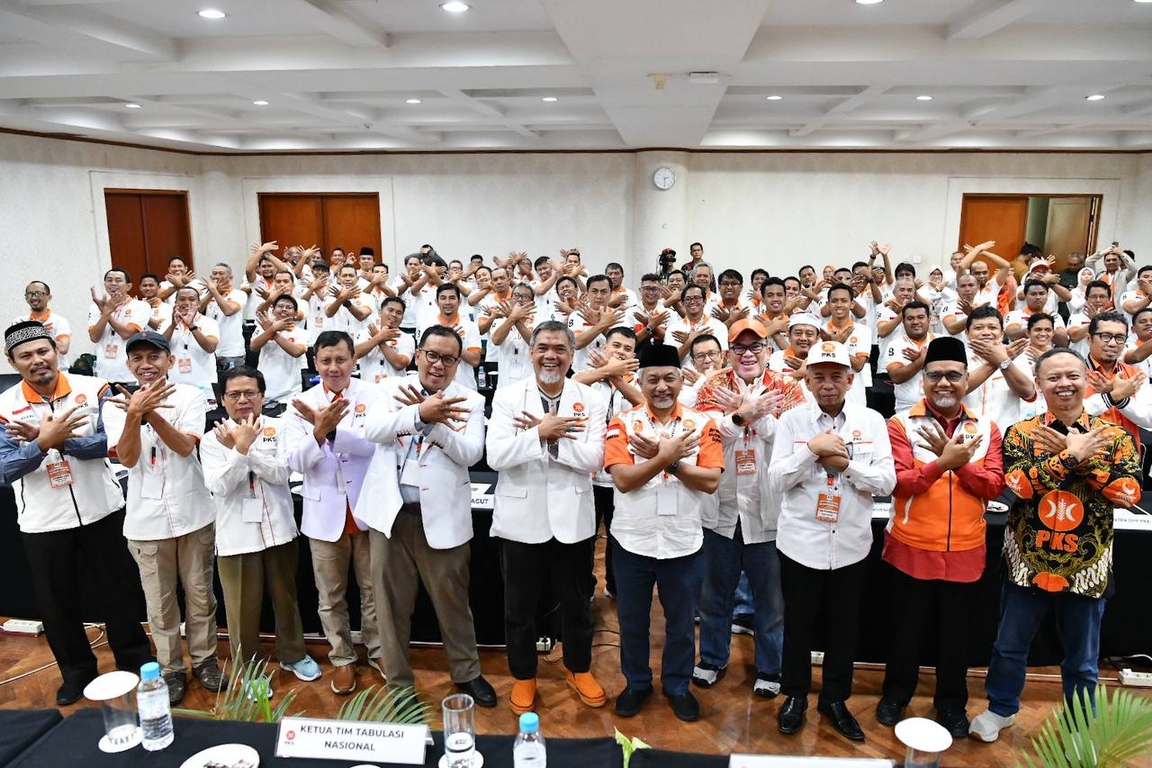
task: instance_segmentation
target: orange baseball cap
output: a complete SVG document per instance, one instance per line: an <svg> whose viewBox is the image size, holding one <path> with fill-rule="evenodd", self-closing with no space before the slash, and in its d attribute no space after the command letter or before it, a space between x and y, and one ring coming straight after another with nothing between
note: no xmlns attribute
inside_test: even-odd
<svg viewBox="0 0 1152 768"><path fill-rule="evenodd" d="M728 339L730 344L734 342L743 331L750 331L756 334L759 338L763 339L767 337L767 330L760 322L748 319L743 319L736 322L730 329Z"/></svg>

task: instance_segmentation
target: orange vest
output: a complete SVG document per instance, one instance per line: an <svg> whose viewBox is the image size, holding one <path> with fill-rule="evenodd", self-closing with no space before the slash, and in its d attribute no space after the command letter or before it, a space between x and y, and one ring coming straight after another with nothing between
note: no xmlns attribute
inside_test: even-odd
<svg viewBox="0 0 1152 768"><path fill-rule="evenodd" d="M1120 360L1116 362L1113 372L1109 373L1102 369L1098 363L1089 356L1088 362L1088 369L1093 370L1103 375L1110 380L1115 378L1130 379L1140 373L1139 369ZM1140 438L1139 429L1136 424L1129 419L1117 408L1113 407L1099 414L1100 418L1118 425L1130 433L1138 446L1140 446ZM1086 399L1097 393L1089 383L1084 394Z"/></svg>
<svg viewBox="0 0 1152 768"><path fill-rule="evenodd" d="M893 537L910 546L929 551L962 551L974 549L985 543L985 500L966 489L961 479L951 471L946 471L925 493L911 496L893 495L892 516L886 529ZM925 404L922 400L910 409L896 414L892 420L901 426L912 448L914 466L918 467L936 460L936 456L918 433L917 427L936 421L927 411ZM969 441L983 434L983 442L975 451L972 462L982 466L991 437L991 420L975 415L965 407L964 416L956 427Z"/></svg>

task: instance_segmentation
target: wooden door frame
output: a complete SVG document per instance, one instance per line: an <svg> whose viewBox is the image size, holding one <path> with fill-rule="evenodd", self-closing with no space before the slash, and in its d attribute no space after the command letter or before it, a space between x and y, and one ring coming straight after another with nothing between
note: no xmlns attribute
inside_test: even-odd
<svg viewBox="0 0 1152 768"><path fill-rule="evenodd" d="M1104 195L1100 193L1030 193L992 192L990 193L961 193L961 203L957 249L962 251L964 243L960 242L965 230L965 201L970 198L1023 198L1040 197L1052 199L1063 198L1090 198L1089 247L1086 256L1096 252L1100 218ZM1016 258L1015 253L1010 257L1004 257L1011 259Z"/></svg>
<svg viewBox="0 0 1152 768"><path fill-rule="evenodd" d="M188 190L119 188L105 187L104 191L105 201L109 194L118 195L132 195L141 197L141 210L142 234L144 241L144 250L146 259L149 252L147 226L144 225L145 218L143 206L143 198L147 196L178 196L183 198L183 211L186 230L188 234L189 252L185 254L180 254L185 261L190 271L194 271L193 243ZM105 230L108 226L107 212L105 210Z"/></svg>

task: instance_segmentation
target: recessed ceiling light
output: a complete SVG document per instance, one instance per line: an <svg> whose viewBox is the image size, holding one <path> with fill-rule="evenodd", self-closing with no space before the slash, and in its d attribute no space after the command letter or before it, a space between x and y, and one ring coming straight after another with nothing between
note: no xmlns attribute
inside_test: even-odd
<svg viewBox="0 0 1152 768"><path fill-rule="evenodd" d="M1096 101L1103 100L1106 96L1102 94L1093 94L1086 97L1086 101Z"/></svg>
<svg viewBox="0 0 1152 768"><path fill-rule="evenodd" d="M867 5L878 4L884 1L882 0L855 0L856 4Z"/></svg>
<svg viewBox="0 0 1152 768"><path fill-rule="evenodd" d="M127 108L134 109L138 109L142 108L142 105L138 103L133 103L131 102L124 105Z"/></svg>
<svg viewBox="0 0 1152 768"><path fill-rule="evenodd" d="M1152 3L1152 0L1135 0L1135 2L1140 3Z"/></svg>
<svg viewBox="0 0 1152 768"><path fill-rule="evenodd" d="M547 102L557 102L559 98L552 96L544 96L546 97L542 97L542 101Z"/></svg>
<svg viewBox="0 0 1152 768"><path fill-rule="evenodd" d="M447 12L456 14L466 12L472 7L467 3L456 0L450 0L447 2L441 3L439 7L443 10Z"/></svg>
<svg viewBox="0 0 1152 768"><path fill-rule="evenodd" d="M916 96L916 100L921 101L929 101L933 100L933 96L925 94Z"/></svg>
<svg viewBox="0 0 1152 768"><path fill-rule="evenodd" d="M771 101L777 101L782 100L783 97L779 95L770 95L766 97L766 100Z"/></svg>
<svg viewBox="0 0 1152 768"><path fill-rule="evenodd" d="M265 100L256 100L252 103L257 106L268 106L269 102Z"/></svg>
<svg viewBox="0 0 1152 768"><path fill-rule="evenodd" d="M214 20L218 20L226 18L226 14L220 10L211 8L209 9L204 9L197 12L199 16L205 19Z"/></svg>
<svg viewBox="0 0 1152 768"><path fill-rule="evenodd" d="M422 100L418 98L410 98L405 100L405 104L418 104L422 103Z"/></svg>

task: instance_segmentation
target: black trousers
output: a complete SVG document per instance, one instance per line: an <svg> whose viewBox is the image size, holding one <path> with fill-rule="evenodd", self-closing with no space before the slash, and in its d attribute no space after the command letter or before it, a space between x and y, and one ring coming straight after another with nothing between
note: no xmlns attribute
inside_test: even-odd
<svg viewBox="0 0 1152 768"><path fill-rule="evenodd" d="M610 529L614 511L614 488L593 485L593 490L596 520L596 530L598 535L602 520L606 538L605 555L605 584L608 591L614 595L616 594L615 574L613 564L613 549L610 545ZM593 574L591 584L594 593L597 580ZM593 545L592 554L594 564L594 547Z"/></svg>
<svg viewBox="0 0 1152 768"><path fill-rule="evenodd" d="M535 618L542 588L546 582L550 584L553 597L561 613L564 666L574 673L588 672L590 668L593 625L590 608L590 566L595 537L571 544L564 544L554 539L540 544L524 544L503 539L501 555L505 594L505 633L510 671L517 680L535 679L538 660L536 642L538 636Z"/></svg>
<svg viewBox="0 0 1152 768"><path fill-rule="evenodd" d="M93 580L102 596L107 636L118 668L138 673L141 665L155 659L137 613L143 597L138 573L132 564L122 532L124 516L121 510L95 523L67 530L21 535L32 572L34 591L49 644L65 681L86 681L98 676L97 663L83 625L80 593L82 580Z"/></svg>
<svg viewBox="0 0 1152 768"><path fill-rule="evenodd" d="M781 583L784 600L784 622L782 692L787 696L807 697L811 687L811 651L816 650L815 641L818 620L823 615L825 626L823 681L819 700L829 704L846 701L851 694L854 661L858 642L859 622L858 617L867 566L866 560L844 567L830 570L812 569L778 552L781 564Z"/></svg>
<svg viewBox="0 0 1152 768"><path fill-rule="evenodd" d="M975 610L980 582L966 583L916 579L886 563L886 570L890 577L890 600L893 607L889 652L883 688L883 700L906 705L915 693L918 679L920 654L929 625L936 624L939 638L936 660L936 684L934 702L935 709L964 709L968 701L967 675L967 658L970 636L971 617Z"/></svg>

